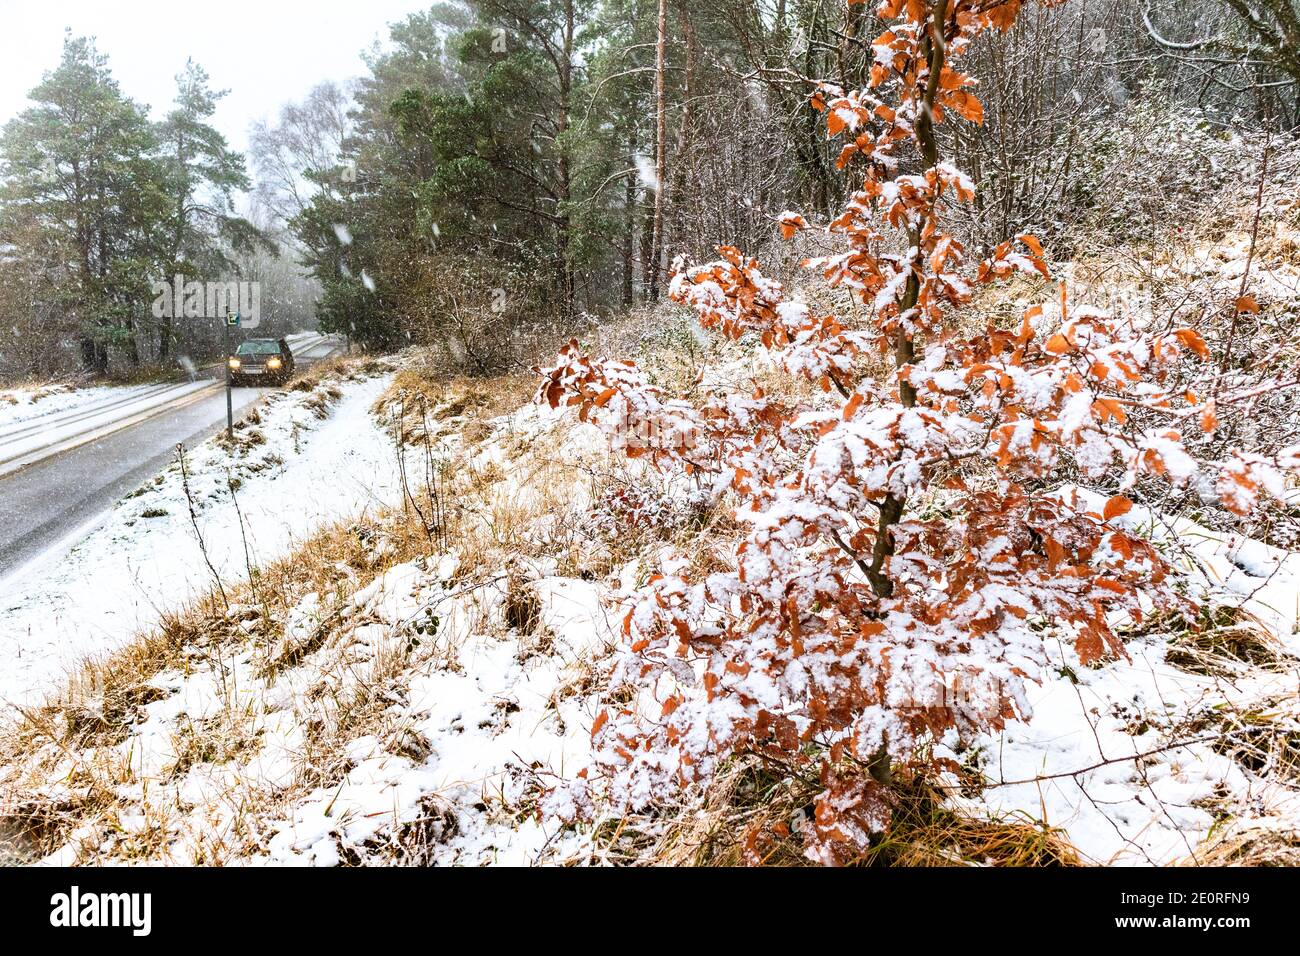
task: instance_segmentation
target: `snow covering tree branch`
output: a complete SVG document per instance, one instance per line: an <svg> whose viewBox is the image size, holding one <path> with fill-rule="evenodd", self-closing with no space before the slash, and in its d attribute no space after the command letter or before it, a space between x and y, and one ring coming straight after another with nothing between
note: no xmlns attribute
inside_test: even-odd
<svg viewBox="0 0 1300 956"><path fill-rule="evenodd" d="M1032 235L1019 235L976 264L944 223L945 206L974 200L972 180L940 158L934 127L949 121L982 122L975 79L955 67L980 33L1012 27L1022 0L883 0L877 12L892 25L872 42L875 62L865 89L820 85L810 102L844 144L837 166L863 172L842 213L823 228L844 250L804 262L832 287L849 291L869 312L866 324L814 311L734 247L704 266L678 262L669 293L719 336L759 341L785 371L821 385L817 403L756 388L748 397L717 390L701 405L664 396L632 363L586 357L573 342L544 376L539 399L597 423L626 454L690 474L718 495L734 494L746 530L728 569L700 571L687 554L668 558L629 604L613 683L629 691L594 721L594 778L562 792L567 813L589 810L596 776L615 805L642 808L707 780L735 753L757 753L793 773L817 769L825 786L804 836L810 858L831 864L852 859L889 820L893 774L943 769L928 745L951 734L966 739L1029 713L1025 686L1046 666L1045 638L1069 638L1084 665L1125 656L1115 626L1154 612L1192 613L1156 548L1116 523L1132 503L1117 495L1098 514L1067 492L1061 474L1118 478L1121 489L1154 475L1175 483L1214 480L1227 507L1243 513L1300 463L1300 449L1198 464L1177 428L1137 424L1161 413L1209 433L1228 395L1206 401L1175 385L1178 369L1209 357L1200 334L1071 304L1065 287L1025 312L1017 325L965 337L952 318L980 286L1019 272L1049 279L1043 248ZM892 362L893 374L882 384L865 367L878 354ZM778 223L786 238L813 226L790 211ZM908 508L922 494L933 496L925 509Z"/></svg>

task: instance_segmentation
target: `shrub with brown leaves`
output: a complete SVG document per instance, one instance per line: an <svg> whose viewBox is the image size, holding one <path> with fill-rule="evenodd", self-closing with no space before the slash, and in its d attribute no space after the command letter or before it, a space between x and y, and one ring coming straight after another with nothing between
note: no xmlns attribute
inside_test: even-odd
<svg viewBox="0 0 1300 956"><path fill-rule="evenodd" d="M876 63L864 90L819 86L811 105L826 114L828 134L845 139L839 167L865 170L843 213L825 227L844 249L804 264L860 300L868 321L816 313L734 248L722 248L720 261L691 268L679 262L669 292L719 335L758 340L787 372L819 383L830 403L716 390L701 404L665 396L631 363L583 357L574 342L544 374L540 398L598 423L628 455L684 471L716 494L734 494L746 531L729 569L698 576L686 556L666 560L630 604L614 682L629 691L594 721L594 764L615 804L641 808L710 778L733 753L755 753L793 773L819 762L823 790L804 834L811 858L836 863L857 857L889 820L888 780L901 767L935 769L927 744L943 737L967 738L1029 713L1024 684L1042 672L1047 634L1070 638L1083 665L1124 655L1115 625L1148 612L1189 611L1157 549L1120 525L1132 502L1118 494L1097 514L1052 479L1065 470L1128 487L1145 476L1217 482L1225 504L1240 513L1300 463L1300 449L1200 464L1185 449L1180 428L1214 430L1221 408L1244 397L1224 391L1209 400L1171 386L1180 367L1209 358L1198 332L1070 304L1065 290L1026 311L1017 329L993 328L965 340L950 319L977 287L1019 271L1049 277L1038 240L1022 234L974 265L944 223L945 206L974 199L969 178L939 158L934 125L953 119L982 121L974 80L953 66L980 33L1013 24L1021 0L884 0L879 12L894 23L873 42ZM942 508L909 514L908 501L941 487ZM893 375L881 385L864 368L877 353L892 359ZM779 220L786 237L812 227L792 211ZM564 796L578 813L590 795L581 785Z"/></svg>

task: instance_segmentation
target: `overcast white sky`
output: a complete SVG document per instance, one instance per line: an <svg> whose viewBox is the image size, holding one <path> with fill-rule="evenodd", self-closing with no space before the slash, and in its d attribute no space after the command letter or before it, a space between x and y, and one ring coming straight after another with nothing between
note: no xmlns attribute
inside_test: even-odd
<svg viewBox="0 0 1300 956"><path fill-rule="evenodd" d="M422 0L5 0L0 0L0 125L27 107L26 95L59 60L65 27L71 27L75 35L94 35L125 95L151 107L150 116L157 121L169 109L175 90L174 78L190 55L208 71L215 89L229 89L213 120L234 148L247 152L247 129L254 119L274 117L283 103L301 98L314 84L326 79L347 80L365 72L360 53L378 40L387 41L387 24L426 7Z"/></svg>

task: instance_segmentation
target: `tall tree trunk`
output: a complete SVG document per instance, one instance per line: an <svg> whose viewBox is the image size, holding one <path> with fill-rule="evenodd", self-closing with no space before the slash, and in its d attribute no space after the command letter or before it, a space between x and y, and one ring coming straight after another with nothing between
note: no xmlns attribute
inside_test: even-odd
<svg viewBox="0 0 1300 956"><path fill-rule="evenodd" d="M802 109L798 115L802 117L806 138L803 144L803 150L807 156L807 174L808 204L820 214L825 216L830 210L831 198L821 160L821 153L824 147L820 120L812 110ZM818 35L818 11L814 9L809 30L809 35L804 56L804 70L806 75L814 77L817 73L814 51L814 41L825 42L825 17L822 13L822 35Z"/></svg>
<svg viewBox="0 0 1300 956"><path fill-rule="evenodd" d="M686 50L685 74L680 124L677 137L672 184L668 199L669 210L673 217L672 239L679 246L686 245L685 228L686 211L689 205L686 193L688 185L688 171L687 155L691 144L693 116L692 101L698 51L694 26L684 6L679 4L678 9L679 19Z"/></svg>
<svg viewBox="0 0 1300 956"><path fill-rule="evenodd" d="M126 337L126 347L129 360L133 368L138 368L141 362L141 356L139 344L139 329L134 318L127 319L128 323L127 329L129 334Z"/></svg>
<svg viewBox="0 0 1300 956"><path fill-rule="evenodd" d="M665 192L666 188L666 101L665 89L667 12L667 0L658 0L655 77L656 125L655 192L648 299L657 302L660 282L660 261L662 254Z"/></svg>
<svg viewBox="0 0 1300 956"><path fill-rule="evenodd" d="M641 206L643 217L640 233L639 253L641 268L641 287L643 301L650 301L652 280L654 271L653 250L654 226L654 200L647 198L642 201ZM643 194L648 190L642 189Z"/></svg>
<svg viewBox="0 0 1300 956"><path fill-rule="evenodd" d="M566 320L574 315L576 281L571 247L572 239L572 224L568 206L571 194L570 146L566 134L569 130L573 71L573 55L576 24L573 0L566 0L564 43L559 73L560 111L557 124L559 144L559 209L560 279Z"/></svg>
<svg viewBox="0 0 1300 956"><path fill-rule="evenodd" d="M105 309L112 300L111 289L108 285L107 274L109 260L106 228L100 225L97 232L98 261L97 265L98 281L97 285L103 297L100 307ZM106 376L109 366L109 355L108 336L112 334L112 324L108 318L100 318L98 323L105 333L105 338L99 342L99 353L97 357L97 373ZM102 197L100 201L102 209Z"/></svg>
<svg viewBox="0 0 1300 956"><path fill-rule="evenodd" d="M634 302L634 266L636 254L635 245L637 201L637 182L635 170L635 162L637 143L635 121L630 126L628 134L627 167L630 171L625 182L624 207L624 228L622 254L623 258L621 301L623 308L630 309Z"/></svg>
<svg viewBox="0 0 1300 956"><path fill-rule="evenodd" d="M867 6L863 3L849 3L845 12L845 18L838 53L841 81L846 90L863 87L865 78L863 67L867 61L859 47L859 38L865 22Z"/></svg>
<svg viewBox="0 0 1300 956"><path fill-rule="evenodd" d="M186 162L187 158L184 135L178 131L176 145L179 180L171 253L172 267L176 269L180 268L186 222L185 206L189 191ZM164 316L161 320L159 340L159 360L165 362L170 358L175 332L175 328L172 316Z"/></svg>

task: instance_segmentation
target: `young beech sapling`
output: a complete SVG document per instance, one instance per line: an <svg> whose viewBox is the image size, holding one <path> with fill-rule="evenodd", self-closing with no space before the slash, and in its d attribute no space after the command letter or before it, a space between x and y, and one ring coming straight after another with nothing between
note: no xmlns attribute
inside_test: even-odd
<svg viewBox="0 0 1300 956"><path fill-rule="evenodd" d="M697 573L687 555L665 561L631 602L613 680L631 691L598 715L593 727L594 767L615 804L640 808L707 780L734 753L753 753L794 775L817 767L824 787L804 834L811 858L829 863L852 859L889 820L892 774L936 768L928 742L993 730L1028 711L1024 683L1042 674L1048 636L1070 639L1084 665L1125 655L1114 625L1154 611L1190 611L1158 550L1117 522L1133 505L1121 494L1094 512L1061 487L1064 472L1131 485L1145 476L1216 482L1224 505L1242 513L1300 463L1300 449L1198 464L1184 446L1181 429L1213 430L1230 392L1208 401L1170 386L1175 369L1209 356L1198 332L1071 305L1063 285L1055 301L1028 308L1018 325L964 337L951 318L979 286L1018 271L1049 277L1042 247L1032 235L1018 235L975 264L944 224L944 206L973 200L972 181L940 158L935 127L944 122L982 122L974 80L955 65L982 31L1012 27L1021 0L884 0L877 12L892 25L873 41L874 65L863 90L818 84L810 105L825 114L828 134L845 142L837 163L860 183L840 215L825 227L843 251L804 263L865 306L866 322L812 311L733 247L705 266L677 265L670 298L695 310L704 327L730 339L757 339L787 373L819 383L824 398L814 403L756 388L748 395L718 389L698 404L665 396L631 363L586 357L573 342L544 376L539 398L597 423L626 454L687 473L719 494L734 494L745 531L729 568ZM867 374L867 360L883 353L893 367L885 382ZM811 226L792 211L778 222L786 238ZM563 796L572 812L591 798L584 781ZM941 491L942 508L909 509L909 500Z"/></svg>

